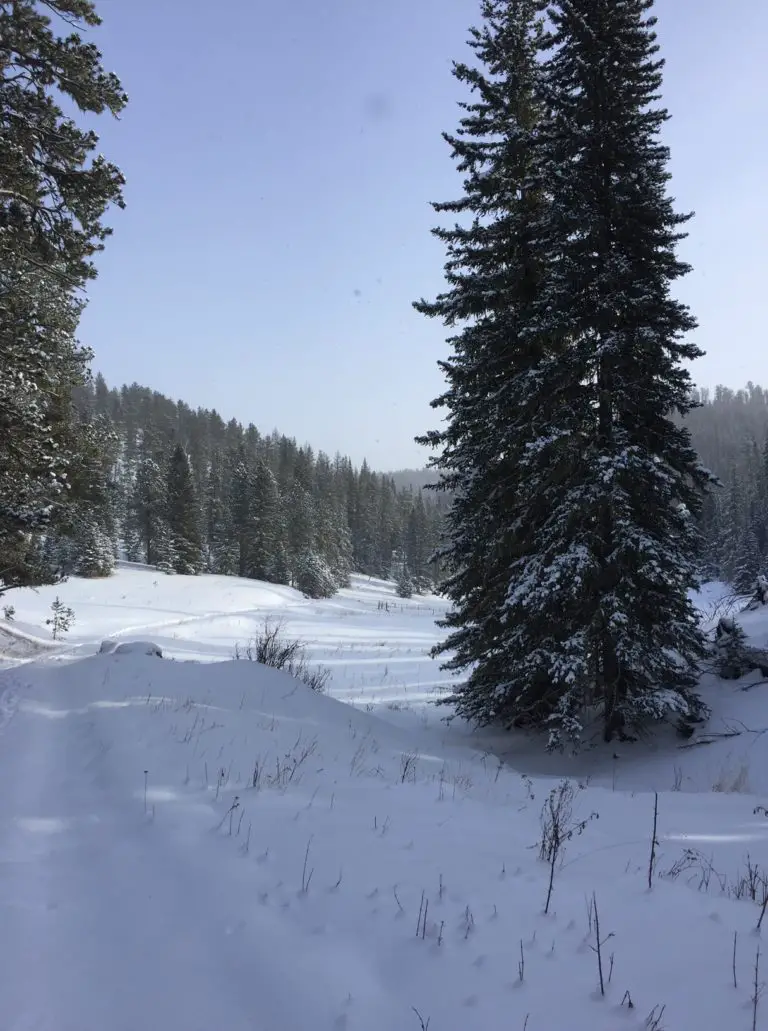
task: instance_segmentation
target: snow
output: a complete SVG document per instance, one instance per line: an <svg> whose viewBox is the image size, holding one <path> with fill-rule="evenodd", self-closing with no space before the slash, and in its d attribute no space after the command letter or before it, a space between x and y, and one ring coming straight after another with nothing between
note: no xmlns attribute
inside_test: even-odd
<svg viewBox="0 0 768 1031"><path fill-rule="evenodd" d="M750 1031L759 903L736 899L748 861L768 870L768 820L759 807L768 788L768 708L764 687L706 681L716 712L701 738L738 719L755 732L686 747L674 736L608 751L596 745L577 757L543 755L530 739L474 734L430 705L449 679L427 653L441 632L433 620L446 606L437 598L396 599L393 585L357 577L351 589L327 601L309 601L287 588L217 577L169 577L141 568L123 568L108 581L69 581L55 588L12 592L16 635L42 640L50 603L58 595L78 620L61 646L8 660L0 678L0 1027L5 1031L240 1031L409 1030L452 1031L501 1026L517 1031L641 1031L665 1007L659 1026L672 1031ZM305 639L312 657L333 670L328 696L315 694L288 676L252 663L225 661L258 630L266 615L285 619L287 634ZM550 870L538 857L541 807L562 774L574 778L574 819L588 821L565 845L548 916L543 914ZM596 893L607 994L601 996L587 901ZM758 611L740 617L754 643L768 642L768 614ZM655 791L658 791L658 845L652 891L647 884ZM701 593L702 610L724 600L722 587ZM98 654L103 639L135 647ZM688 869L665 877L689 849ZM767 1000L758 1003L758 1028L768 1019ZM164 659L145 654L148 641L162 648ZM716 780L731 762L734 777ZM736 988L731 966L736 933Z"/></svg>

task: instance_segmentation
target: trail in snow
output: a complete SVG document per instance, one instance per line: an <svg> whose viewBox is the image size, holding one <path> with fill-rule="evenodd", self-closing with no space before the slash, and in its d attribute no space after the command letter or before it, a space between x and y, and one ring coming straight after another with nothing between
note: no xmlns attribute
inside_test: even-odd
<svg viewBox="0 0 768 1031"><path fill-rule="evenodd" d="M16 712L12 732L3 736L0 761L0 928L0 1027L5 1031L205 1031L218 1027L230 1031L280 1031L311 1026L309 1014L315 1013L318 1027L332 1027L335 1014L327 1011L333 993L313 994L311 984L332 985L338 976L310 941L289 939L276 914L260 909L258 923L242 919L249 888L244 871L211 868L209 850L200 851L198 837L211 834L212 814L208 804L192 802L153 820L151 789L145 817L141 763L147 759L114 736L109 706L87 705L88 699L60 698L50 677L51 690ZM17 691L8 688L3 695L5 711L16 711Z"/></svg>

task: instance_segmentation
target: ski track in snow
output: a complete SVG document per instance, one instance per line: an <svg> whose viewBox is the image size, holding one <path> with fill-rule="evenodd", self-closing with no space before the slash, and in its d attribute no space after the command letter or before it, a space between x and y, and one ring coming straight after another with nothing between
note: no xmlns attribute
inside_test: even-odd
<svg viewBox="0 0 768 1031"><path fill-rule="evenodd" d="M4 984L0 1006L3 1031L136 1031L147 1028L205 1031L218 1027L233 1031L276 1031L304 1026L306 1000L299 1002L292 981L312 958L294 954L290 971L281 962L281 929L266 913L259 928L248 928L240 917L237 895L218 882L172 829L145 818L140 793L110 761L110 749L93 716L63 723L25 712L19 718L13 738L4 742L5 760L16 774L0 805L4 826L13 826L9 842L3 842L2 865L13 888L12 899L4 898L0 967ZM210 820L207 806L190 816ZM151 1026L142 998L151 999Z"/></svg>

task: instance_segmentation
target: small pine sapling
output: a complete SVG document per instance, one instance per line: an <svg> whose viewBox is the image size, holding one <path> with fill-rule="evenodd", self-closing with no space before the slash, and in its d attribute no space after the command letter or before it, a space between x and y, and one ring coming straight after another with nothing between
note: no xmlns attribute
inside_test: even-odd
<svg viewBox="0 0 768 1031"><path fill-rule="evenodd" d="M51 605L52 616L46 619L46 625L51 627L52 636L54 640L59 640L63 634L67 633L70 629L75 620L75 615L73 610L62 602L58 596Z"/></svg>

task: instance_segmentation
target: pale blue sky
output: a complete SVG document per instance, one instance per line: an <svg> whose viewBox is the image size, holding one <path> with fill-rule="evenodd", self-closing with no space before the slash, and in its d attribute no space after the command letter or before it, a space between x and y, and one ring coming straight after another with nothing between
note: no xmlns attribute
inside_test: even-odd
<svg viewBox="0 0 768 1031"><path fill-rule="evenodd" d="M477 20L478 0L227 0L219 6L197 0L99 0L105 24L96 36L108 66L122 77L132 102L119 123L100 122L103 152L121 165L128 179L126 212L114 215L115 234L102 258L80 334L111 386L134 380L196 406L215 407L222 415L280 431L332 453L337 449L381 469L424 464L427 455L411 438L436 424L429 402L443 387L436 362L446 351L442 327L414 313L410 301L440 289L444 253L428 232L434 221L428 201L449 199L461 188L440 131L456 127L461 88L450 75L451 60L465 57L466 28ZM667 61L665 100L674 118L667 128L678 207L698 212L682 254L696 267L680 291L701 321L697 339L709 354L696 365L695 380L705 385L768 381L764 302L768 288L768 208L765 184L768 159L768 2L757 0L658 0L659 35Z"/></svg>

